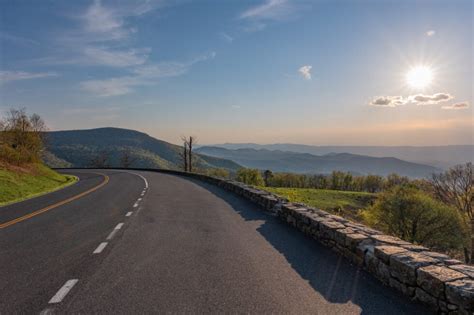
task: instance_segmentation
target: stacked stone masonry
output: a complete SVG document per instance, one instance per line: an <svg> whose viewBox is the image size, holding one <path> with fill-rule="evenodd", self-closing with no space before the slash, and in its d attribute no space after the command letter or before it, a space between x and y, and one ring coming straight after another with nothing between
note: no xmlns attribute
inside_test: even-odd
<svg viewBox="0 0 474 315"><path fill-rule="evenodd" d="M440 314L474 314L474 266L469 266L444 254L430 251L428 248L410 243L360 224L302 204L291 203L270 193L250 187L239 182L191 173L185 173L174 171L161 171L165 173L170 173L190 177L216 185L247 199L273 214L315 240L333 249L368 271L385 284L398 290L412 299L424 303Z"/></svg>

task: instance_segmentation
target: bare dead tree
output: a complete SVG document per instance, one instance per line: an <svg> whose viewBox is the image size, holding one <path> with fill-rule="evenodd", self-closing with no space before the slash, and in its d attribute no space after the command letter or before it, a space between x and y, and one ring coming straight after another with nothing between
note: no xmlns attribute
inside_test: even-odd
<svg viewBox="0 0 474 315"><path fill-rule="evenodd" d="M132 157L132 156L130 148L126 148L126 149L122 151L121 155L120 162L121 167L126 168L130 168L132 164L136 161L136 158Z"/></svg>
<svg viewBox="0 0 474 315"><path fill-rule="evenodd" d="M188 142L188 154L189 160L188 164L189 172L192 172L193 168L193 154L192 149L193 151L193 144L194 146L197 142L197 138L193 136L190 136Z"/></svg>
<svg viewBox="0 0 474 315"><path fill-rule="evenodd" d="M183 170L186 172L188 172L188 141L186 137L184 136L181 137L181 138L183 142L183 150L181 154L180 155L182 159L183 163Z"/></svg>
<svg viewBox="0 0 474 315"><path fill-rule="evenodd" d="M464 249L466 262L474 263L474 221L473 198L474 167L472 163L468 163L464 165L458 165L443 173L434 174L430 180L435 196L443 202L454 206L458 210L465 221L470 226L471 234L471 240L470 256L467 248Z"/></svg>

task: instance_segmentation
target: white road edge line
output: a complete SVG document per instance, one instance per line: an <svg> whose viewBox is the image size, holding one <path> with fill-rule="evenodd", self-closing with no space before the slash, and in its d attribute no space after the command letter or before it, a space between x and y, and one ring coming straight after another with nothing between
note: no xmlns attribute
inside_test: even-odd
<svg viewBox="0 0 474 315"><path fill-rule="evenodd" d="M115 234L119 231L115 229L107 236L106 240L111 240L115 235Z"/></svg>
<svg viewBox="0 0 474 315"><path fill-rule="evenodd" d="M135 175L136 175L140 177L144 180L145 184L145 189L147 189L149 187L147 179L143 176L137 173L133 172L128 172Z"/></svg>
<svg viewBox="0 0 474 315"><path fill-rule="evenodd" d="M72 280L68 280L54 296L50 299L49 304L53 304L60 303L74 286L76 285L79 280L77 279L70 279Z"/></svg>
<svg viewBox="0 0 474 315"><path fill-rule="evenodd" d="M128 217L132 215L132 212L128 212L126 215L126 217Z"/></svg>
<svg viewBox="0 0 474 315"><path fill-rule="evenodd" d="M95 250L93 253L94 254L100 254L105 248L108 244L107 242L102 242Z"/></svg>
<svg viewBox="0 0 474 315"><path fill-rule="evenodd" d="M114 229L114 230L118 230L121 229L124 224L125 223L119 223Z"/></svg>

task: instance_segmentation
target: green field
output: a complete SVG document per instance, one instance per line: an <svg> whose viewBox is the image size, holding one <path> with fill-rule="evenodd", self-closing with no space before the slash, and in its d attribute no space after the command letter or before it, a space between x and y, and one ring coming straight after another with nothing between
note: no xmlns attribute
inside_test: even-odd
<svg viewBox="0 0 474 315"><path fill-rule="evenodd" d="M263 189L286 198L291 202L301 202L313 207L356 220L360 220L359 214L360 210L365 208L371 204L376 198L376 194L361 192L355 192L317 189L293 188L283 188L261 187Z"/></svg>
<svg viewBox="0 0 474 315"><path fill-rule="evenodd" d="M40 164L34 164L27 167L17 168L0 166L0 206L19 201L53 191L71 184L77 181L77 178L73 176L65 175L60 174Z"/></svg>

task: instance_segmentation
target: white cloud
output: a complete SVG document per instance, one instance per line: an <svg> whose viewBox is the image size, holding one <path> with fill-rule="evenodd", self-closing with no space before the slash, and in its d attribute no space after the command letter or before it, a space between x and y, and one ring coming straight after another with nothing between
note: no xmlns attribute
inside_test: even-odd
<svg viewBox="0 0 474 315"><path fill-rule="evenodd" d="M239 105L232 105L231 108L235 109L239 109L242 107Z"/></svg>
<svg viewBox="0 0 474 315"><path fill-rule="evenodd" d="M312 66L310 65L304 65L298 69L298 72L307 80L311 80L311 72Z"/></svg>
<svg viewBox="0 0 474 315"><path fill-rule="evenodd" d="M215 58L215 52L211 52L211 53L199 56L190 61L182 63L178 62L166 62L143 66L139 66L131 70L131 75L119 77L100 80L88 80L80 83L80 87L85 91L90 92L98 96L105 97L123 95L133 92L133 87L156 84L158 80L162 78L179 76L184 74L196 63Z"/></svg>
<svg viewBox="0 0 474 315"><path fill-rule="evenodd" d="M265 2L258 5L250 8L241 13L238 17L238 19L245 21L246 25L243 26L243 30L247 32L253 32L260 31L266 28L267 22L272 21L281 21L289 18L294 15L297 10L302 6L301 3L296 4L288 0L265 0Z"/></svg>
<svg viewBox="0 0 474 315"><path fill-rule="evenodd" d="M123 95L130 93L132 91L132 87L140 84L139 77L125 76L123 77L113 78L101 80L91 80L85 81L80 83L81 88L85 91L90 92L98 96L105 97Z"/></svg>
<svg viewBox="0 0 474 315"><path fill-rule="evenodd" d="M279 19L283 17L290 12L290 8L288 0L266 0L265 3L259 5L251 8L247 10L240 14L240 19Z"/></svg>
<svg viewBox="0 0 474 315"><path fill-rule="evenodd" d="M407 97L399 96L379 96L373 99L369 104L370 105L377 106L394 107L408 104L425 105L431 105L440 103L445 102L454 98L455 97L448 93L437 93L430 95L425 95L421 94L413 95Z"/></svg>
<svg viewBox="0 0 474 315"><path fill-rule="evenodd" d="M147 0L143 1L135 1L131 0L121 3L117 3L113 6L104 6L100 0L94 0L93 4L87 8L84 14L79 17L82 24L82 31L90 35L88 39L91 41L96 41L119 40L127 38L131 34L135 33L137 29L127 24L127 18L135 16L140 16L147 13L156 7L156 3Z"/></svg>
<svg viewBox="0 0 474 315"><path fill-rule="evenodd" d="M369 104L373 106L388 107L394 107L404 105L409 101L401 96L379 96L372 100Z"/></svg>
<svg viewBox="0 0 474 315"><path fill-rule="evenodd" d="M7 83L7 82L20 80L35 79L41 78L58 76L58 74L54 72L42 72L36 73L21 71L0 71L0 83Z"/></svg>
<svg viewBox="0 0 474 315"><path fill-rule="evenodd" d="M116 67L125 67L138 65L142 65L147 61L149 49L132 49L120 51L116 50L110 50L106 48L102 47L86 47L84 50L85 63L90 62L88 63Z"/></svg>
<svg viewBox="0 0 474 315"><path fill-rule="evenodd" d="M31 39L19 36L13 35L9 33L2 31L0 31L0 40L4 41L8 41L12 43L24 45L38 45L39 43L40 42Z"/></svg>
<svg viewBox="0 0 474 315"><path fill-rule="evenodd" d="M36 60L38 64L49 64L94 65L110 67L129 67L145 64L152 49L131 47L131 38L138 30L132 23L137 18L156 8L159 4L155 1L149 0L129 0L116 3L112 6L105 6L100 0L96 0L83 11L79 12L74 20L78 25L74 28L63 32L54 36L59 47L55 49L61 53Z"/></svg>
<svg viewBox="0 0 474 315"><path fill-rule="evenodd" d="M425 95L421 94L409 96L409 100L414 103L418 105L431 105L436 104L450 100L454 98L453 96L448 93L436 93L432 95Z"/></svg>
<svg viewBox="0 0 474 315"><path fill-rule="evenodd" d="M442 109L451 110L458 110L465 109L469 108L469 103L467 102L461 102L459 103L454 103L456 104L442 106Z"/></svg>
<svg viewBox="0 0 474 315"><path fill-rule="evenodd" d="M224 32L220 32L219 35L222 39L230 43L232 43L234 39L233 37L228 34Z"/></svg>
<svg viewBox="0 0 474 315"><path fill-rule="evenodd" d="M427 36L430 37L434 36L436 33L436 31L434 30L428 30L426 33Z"/></svg>

